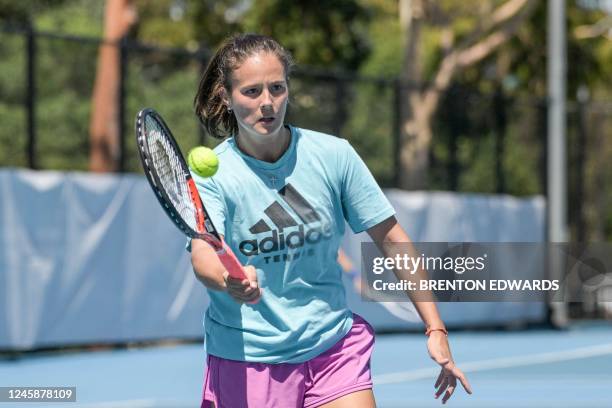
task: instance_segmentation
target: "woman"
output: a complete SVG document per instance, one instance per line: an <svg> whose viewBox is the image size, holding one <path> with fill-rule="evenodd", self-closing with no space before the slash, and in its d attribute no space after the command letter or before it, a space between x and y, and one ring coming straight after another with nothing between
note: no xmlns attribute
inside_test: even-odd
<svg viewBox="0 0 612 408"><path fill-rule="evenodd" d="M340 268L336 259L346 220L354 232L367 231L375 242L409 242L409 238L396 221L393 209L360 158L346 140L286 125L284 121L289 96L288 79L292 64L290 54L271 38L255 35L240 35L231 38L217 51L203 75L195 100L196 113L209 133L218 138L229 137L215 149L220 161L218 173L211 179L195 178L213 222L243 264L247 279L242 281L230 278L211 248L202 240L193 240L191 248L194 270L199 280L208 288L211 301L205 317L206 341L208 359L202 406L255 407L375 407L369 365L374 340L372 326L347 309ZM444 393L444 403L451 396L459 379L467 391L471 392L465 376L453 363L444 326L433 302L417 303L417 309L427 328L429 354L442 368L438 380L436 398Z"/></svg>

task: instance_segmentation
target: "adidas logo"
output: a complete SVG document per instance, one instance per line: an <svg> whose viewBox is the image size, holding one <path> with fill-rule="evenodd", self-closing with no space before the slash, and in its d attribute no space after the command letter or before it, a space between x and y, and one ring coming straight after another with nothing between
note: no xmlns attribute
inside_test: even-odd
<svg viewBox="0 0 612 408"><path fill-rule="evenodd" d="M270 234L260 239L251 239L242 241L239 245L240 252L247 256L263 254L270 254L288 249L295 249L303 247L307 244L315 244L323 240L331 238L333 234L330 227L329 223L322 223L322 218L311 205L291 184L287 184L278 192L283 200L299 218L300 224L277 200L264 210L264 214L269 218L275 228L271 228L265 220L261 219L249 228L250 232L257 235L266 233ZM294 253L290 258L288 254L266 257L266 262L278 262L299 257L300 253ZM306 228L307 224L320 223L317 227ZM311 247L305 255L312 255L313 251ZM291 232L285 232L287 228L291 228Z"/></svg>

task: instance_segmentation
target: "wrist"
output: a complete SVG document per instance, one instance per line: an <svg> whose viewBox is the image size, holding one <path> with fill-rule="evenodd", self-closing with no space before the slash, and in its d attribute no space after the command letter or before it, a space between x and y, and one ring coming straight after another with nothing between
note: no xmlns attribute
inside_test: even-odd
<svg viewBox="0 0 612 408"><path fill-rule="evenodd" d="M448 336L448 331L443 327L427 327L425 334L428 338L432 332L440 332L444 334L446 336Z"/></svg>

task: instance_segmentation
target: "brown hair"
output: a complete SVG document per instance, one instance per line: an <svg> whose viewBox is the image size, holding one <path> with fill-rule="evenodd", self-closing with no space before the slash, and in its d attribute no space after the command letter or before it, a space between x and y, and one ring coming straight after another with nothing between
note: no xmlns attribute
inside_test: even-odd
<svg viewBox="0 0 612 408"><path fill-rule="evenodd" d="M223 91L231 92L231 74L233 70L239 67L241 63L249 57L259 52L268 52L278 57L284 68L287 80L293 65L291 54L272 38L261 35L251 34L240 34L228 38L212 57L201 79L194 101L195 112L206 131L214 137L219 138L235 135L238 131L238 125L233 113L229 111L223 99Z"/></svg>

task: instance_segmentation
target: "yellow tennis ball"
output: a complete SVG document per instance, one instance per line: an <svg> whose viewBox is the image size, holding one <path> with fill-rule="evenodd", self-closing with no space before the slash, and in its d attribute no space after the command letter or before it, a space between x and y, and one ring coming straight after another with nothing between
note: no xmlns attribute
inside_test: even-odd
<svg viewBox="0 0 612 408"><path fill-rule="evenodd" d="M219 164L218 158L214 151L209 148L202 146L198 146L191 150L188 155L188 165L195 173L202 177L211 177L217 172Z"/></svg>

